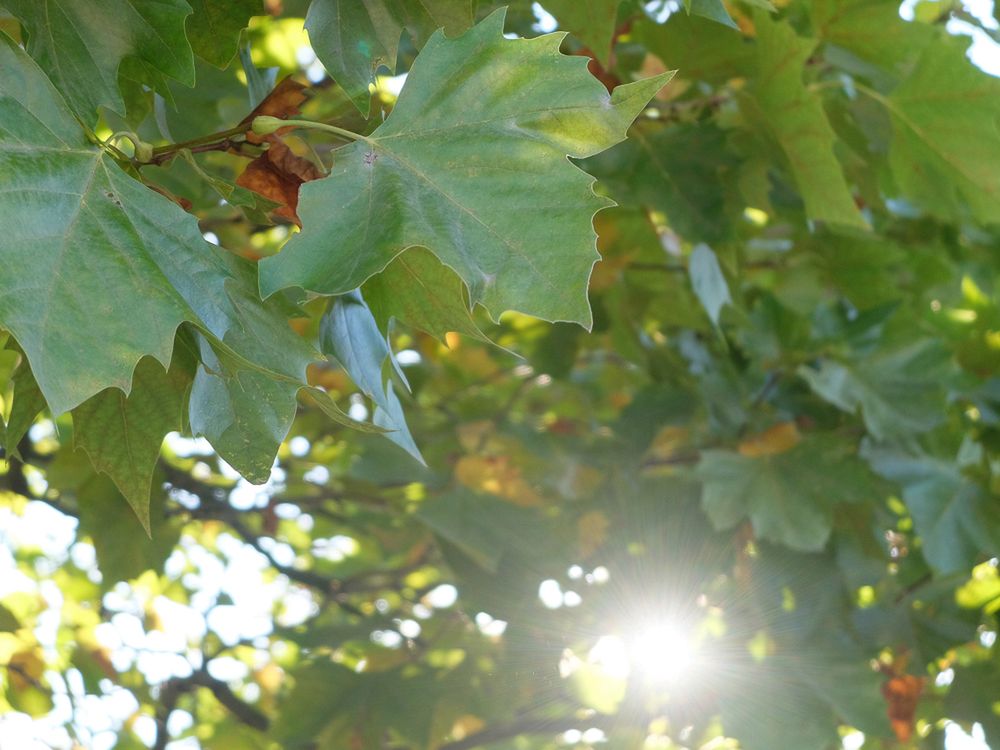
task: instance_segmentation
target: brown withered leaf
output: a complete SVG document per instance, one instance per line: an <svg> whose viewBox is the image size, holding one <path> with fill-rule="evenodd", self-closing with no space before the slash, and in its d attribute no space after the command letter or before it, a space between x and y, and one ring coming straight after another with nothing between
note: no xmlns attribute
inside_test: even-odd
<svg viewBox="0 0 1000 750"><path fill-rule="evenodd" d="M280 135L294 129L290 127L280 129L273 134L263 136L247 131L247 142L254 144L267 144L268 150L250 162L236 181L237 185L251 190L281 205L273 213L302 226L296 213L299 189L302 183L323 176L315 164L303 157L298 156L281 140ZM307 98L305 85L287 77L276 85L274 89L240 124L249 124L255 117L265 115L284 119L299 113L301 105Z"/></svg>
<svg viewBox="0 0 1000 750"><path fill-rule="evenodd" d="M916 710L925 682L925 678L903 673L889 678L882 686L882 692L887 704L887 711L893 731L900 742L907 742L912 735Z"/></svg>
<svg viewBox="0 0 1000 750"><path fill-rule="evenodd" d="M275 87L240 124L247 125L257 116L270 116L284 119L300 113L300 105L307 100L306 86L286 76ZM268 140L273 136L259 136L248 130L246 135L248 142L258 144ZM288 132L291 128L282 128L277 133Z"/></svg>
<svg viewBox="0 0 1000 750"><path fill-rule="evenodd" d="M299 189L304 182L316 179L322 176L320 170L310 161L293 153L285 143L276 137L268 136L269 149L249 163L243 173L238 176L236 184L251 190L281 205L273 212L302 226L296 213Z"/></svg>

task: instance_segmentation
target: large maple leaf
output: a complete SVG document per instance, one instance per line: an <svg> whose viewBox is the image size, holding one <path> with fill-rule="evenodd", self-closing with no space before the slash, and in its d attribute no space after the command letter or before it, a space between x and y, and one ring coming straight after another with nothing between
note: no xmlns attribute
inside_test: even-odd
<svg viewBox="0 0 1000 750"><path fill-rule="evenodd" d="M286 325L290 309L276 301L261 305L254 266L205 242L192 215L127 175L105 152L87 142L73 114L35 63L6 36L0 35L0 68L6 73L0 84L0 172L8 177L0 193L0 326L10 331L26 353L36 380L54 415L70 410L109 387L130 394L137 362L148 354L165 366L170 362L177 328L185 322L196 327L214 352L211 371L200 367L190 409L200 415L196 426L230 462L256 482L266 479L272 458L295 413L295 394L306 385L306 366L315 358L312 349ZM148 485L149 465L140 470L114 456L106 464L126 467L114 475L136 506L145 502L131 482ZM94 404L77 415L85 435ZM254 407L267 395L274 402L270 411ZM214 394L210 410L203 400L205 393Z"/></svg>
<svg viewBox="0 0 1000 750"><path fill-rule="evenodd" d="M586 293L591 268L598 257L592 220L594 213L611 202L592 193L593 178L567 161L567 156L589 157L623 140L627 126L673 74L669 73L619 87L611 94L587 72L587 59L559 54L563 33L513 41L503 37L504 12L498 11L455 40L439 32L430 39L413 66L395 109L371 136L338 151L331 176L303 186L298 211L304 227L282 253L261 263L261 287L265 295L294 286L329 295L353 290L411 246L425 246L459 274L471 291L471 303L481 303L494 317L511 308L548 320L574 321L588 326L592 320Z"/></svg>

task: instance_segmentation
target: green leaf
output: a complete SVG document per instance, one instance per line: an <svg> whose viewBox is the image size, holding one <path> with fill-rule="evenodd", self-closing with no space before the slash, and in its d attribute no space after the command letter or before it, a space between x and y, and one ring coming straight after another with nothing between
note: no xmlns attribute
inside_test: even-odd
<svg viewBox="0 0 1000 750"><path fill-rule="evenodd" d="M760 664L747 662L730 668L731 676L720 699L722 723L727 735L735 737L746 750L772 750L777 747L793 747L803 750L824 750L838 743L837 724L848 724L873 735L886 737L890 735L880 688L880 676L869 667L869 660L852 648L833 644L811 644L768 657ZM796 716L796 721L774 722L772 710L776 705L788 716Z"/></svg>
<svg viewBox="0 0 1000 750"><path fill-rule="evenodd" d="M423 463L423 459L409 431L400 401L394 392L391 380L383 380L382 372L386 363L393 355L371 312L358 290L334 298L320 325L320 340L321 350L338 361L362 391L372 399L375 405L373 424L386 430L385 436Z"/></svg>
<svg viewBox="0 0 1000 750"><path fill-rule="evenodd" d="M267 213L278 208L281 204L266 198L258 193L215 176L203 169L189 149L181 150L181 156L213 190L229 204L241 209L250 221L256 224L265 225L273 223Z"/></svg>
<svg viewBox="0 0 1000 750"><path fill-rule="evenodd" d="M96 3L79 0L4 0L4 6L22 21L28 33L27 50L38 62L75 112L89 125L93 122L98 106L104 106L121 115L125 115L125 106L118 88L119 65L128 58L132 63L131 70L145 70L144 82L153 82L157 76L169 76L189 86L194 85L194 63L191 48L185 33L185 19L192 11L186 0L158 0L154 2L135 2L131 0L106 0Z"/></svg>
<svg viewBox="0 0 1000 750"><path fill-rule="evenodd" d="M1000 222L1000 141L996 137L996 123L1000 113L1000 82L977 68L964 56L966 42L950 36L926 47L912 73L884 100L893 119L893 138L889 155L890 165L898 185L906 195L931 213L941 216L961 218L966 205L977 220L986 223Z"/></svg>
<svg viewBox="0 0 1000 750"><path fill-rule="evenodd" d="M0 101L8 114L0 138L0 170L14 177L0 196L0 217L6 230L0 239L0 263L13 272L0 276L0 323L13 334L28 356L35 377L54 415L75 407L106 388L116 387L128 394L135 365L145 354L167 364L173 349L175 331L185 320L196 325L233 364L253 372L258 380L303 386L312 351L287 325L288 309L277 303L260 305L254 267L203 241L195 219L173 203L130 178L100 151L85 144L77 123L39 69L9 40L0 44ZM294 396L271 408L281 408L288 424L295 409ZM240 444L240 450L273 451L284 434L268 445ZM226 431L220 427L206 430L218 435ZM247 417L235 411L232 416L241 421Z"/></svg>
<svg viewBox="0 0 1000 750"><path fill-rule="evenodd" d="M735 159L726 149L724 131L712 125L700 123L662 128L652 131L637 127L632 130L628 140L602 154L585 161L582 166L608 188L611 197L620 203L640 204L660 211L667 215L671 227L688 240L710 242L723 239L732 232L725 205L726 184L733 179Z"/></svg>
<svg viewBox="0 0 1000 750"><path fill-rule="evenodd" d="M805 438L791 450L773 455L751 457L728 451L714 450L703 452L696 473L703 483L702 505L717 530L731 529L747 516L751 521L756 535L799 551L818 551L824 547L831 532L834 506L839 503L866 500L872 496L873 490L870 474L849 445L832 436L819 435Z"/></svg>
<svg viewBox="0 0 1000 750"><path fill-rule="evenodd" d="M673 13L664 25L647 20L636 22L633 34L636 41L644 46L667 66L678 68L678 76L688 80L701 80L714 84L723 83L729 79L748 75L754 64L754 46L732 29L696 16L689 16L683 13Z"/></svg>
<svg viewBox="0 0 1000 750"><path fill-rule="evenodd" d="M382 65L394 73L399 42L404 29L418 50L439 27L451 35L459 33L471 26L475 18L476 0L325 0L312 0L304 23L314 50L333 78L348 94L355 106L365 114L369 108L369 85L375 82L375 71Z"/></svg>
<svg viewBox="0 0 1000 750"><path fill-rule="evenodd" d="M73 410L74 444L86 452L95 468L111 477L134 511L147 533L151 533L149 512L150 494L153 474L165 433L183 428L183 410L191 376L185 365L177 362L180 358L176 353L170 370L166 371L159 362L150 357L144 357L139 363L134 374L131 393L127 396L118 388L106 389Z"/></svg>
<svg viewBox="0 0 1000 750"><path fill-rule="evenodd" d="M148 570L160 571L180 537L180 526L175 523L166 523L164 492L154 492L149 502L149 520L148 537L137 527L135 516L111 480L104 476L94 473L80 485L76 492L79 509L81 531L91 537L96 551L98 565L103 577L101 584L105 591L118 582L131 580Z"/></svg>
<svg viewBox="0 0 1000 750"><path fill-rule="evenodd" d="M701 16L718 23L738 30L738 27L729 14L721 0L684 0L685 8L689 14L694 15Z"/></svg>
<svg viewBox="0 0 1000 750"><path fill-rule="evenodd" d="M5 632L12 633L18 630L21 626L21 625L16 616L7 608L0 604L0 632Z"/></svg>
<svg viewBox="0 0 1000 750"><path fill-rule="evenodd" d="M693 290L714 324L718 325L722 307L728 304L733 304L728 285L720 267L716 254L706 244L698 244L689 258L688 268Z"/></svg>
<svg viewBox="0 0 1000 750"><path fill-rule="evenodd" d="M754 15L758 35L754 68L755 82L750 88L750 96L743 98L744 108L750 118L760 120L773 141L785 156L802 196L809 219L866 229L867 223L858 211L840 165L834 153L835 134L827 119L819 96L807 88L803 82L804 66L816 47L816 40L799 37L787 21L775 22L764 11Z"/></svg>
<svg viewBox="0 0 1000 750"><path fill-rule="evenodd" d="M536 556L543 553L551 542L551 529L539 521L537 514L532 511L486 495L480 495L464 489L459 489L423 502L416 513L417 517L438 535L455 545L480 567L492 573L496 572L505 554Z"/></svg>
<svg viewBox="0 0 1000 750"><path fill-rule="evenodd" d="M187 19L187 35L194 53L219 68L227 67L236 54L242 30L246 27L249 19L252 15L264 13L264 9L260 0L188 0L194 13Z"/></svg>
<svg viewBox="0 0 1000 750"><path fill-rule="evenodd" d="M302 187L298 212L305 228L278 255L261 261L261 289L266 296L284 287L297 286L328 295L353 290L411 245L425 246L459 274L470 289L472 303L480 303L495 317L509 308L546 319L592 323L585 287L597 254L591 216L609 202L592 194L590 177L568 163L565 156L588 157L622 140L629 124L671 74L618 87L612 96L587 72L585 59L558 55L558 34L527 40L505 40L502 35L504 12L498 11L456 40L435 33L416 61L394 110L369 139L338 150L332 175ZM538 196L560 196L555 202Z"/></svg>
<svg viewBox="0 0 1000 750"><path fill-rule="evenodd" d="M327 392L315 387L300 389L299 394L305 400L318 408L335 423L352 428L360 432L376 434L382 434L385 430L375 425L356 421L340 409Z"/></svg>
<svg viewBox="0 0 1000 750"><path fill-rule="evenodd" d="M379 406L386 408L388 404L382 376L383 365L391 353L386 339L379 329L371 312L358 291L352 291L334 298L320 324L320 348L323 353L335 359L348 373L355 384Z"/></svg>
<svg viewBox="0 0 1000 750"><path fill-rule="evenodd" d="M386 430L384 434L386 438L398 445L423 465L427 465L410 432L401 403L394 390L393 382L389 380L386 385L385 400L385 406L376 402L373 417L373 424Z"/></svg>
<svg viewBox="0 0 1000 750"><path fill-rule="evenodd" d="M3 447L8 455L18 456L18 445L30 428L38 415L46 406L45 400L32 374L29 363L23 356L11 380L12 388L12 401L3 436Z"/></svg>
<svg viewBox="0 0 1000 750"><path fill-rule="evenodd" d="M80 522L80 533L91 537L96 551L98 567L103 577L101 582L102 592L111 589L117 582L131 580L147 570L159 570L180 538L180 523L167 521L166 514L165 492L153 492L149 502L150 536L143 532L134 512L108 476L96 472L83 451L71 451L66 447L58 453L48 467L46 476L50 487L75 496Z"/></svg>
<svg viewBox="0 0 1000 750"><path fill-rule="evenodd" d="M193 434L204 436L221 456L250 482L260 484L267 481L280 444L288 434L297 409L297 394L302 385L294 381L276 380L260 372L243 368L224 354L220 355L204 337L198 336L201 362L194 377L190 398L190 423Z"/></svg>
<svg viewBox="0 0 1000 750"><path fill-rule="evenodd" d="M996 500L977 483L963 475L955 464L926 456L914 456L870 447L864 455L877 473L901 486L903 499L912 516L914 527L922 541L922 554L932 568L942 574L968 570L983 556L994 554L1000 547L1000 523L996 511Z"/></svg>
<svg viewBox="0 0 1000 750"><path fill-rule="evenodd" d="M424 248L416 247L402 252L384 269L367 280L362 288L362 293L381 331L388 332L390 320L395 319L425 331L443 343L446 333L452 331L484 341L488 340L475 323L467 304L468 293L465 284L455 272L440 262L434 254Z"/></svg>
<svg viewBox="0 0 1000 750"><path fill-rule="evenodd" d="M837 48L846 50L872 65L862 70L868 79L893 80L910 72L915 59L929 42L943 38L929 24L906 22L900 17L898 4L891 0L817 0L810 5L810 10L818 36Z"/></svg>
<svg viewBox="0 0 1000 750"><path fill-rule="evenodd" d="M878 357L861 360L854 366L824 359L817 368L801 366L797 372L819 396L848 413L857 414L860 409L867 431L879 441L910 438L914 433L925 432L941 422L944 415L944 395L939 382L932 379L931 371L921 359L923 351L907 349L897 352L880 353Z"/></svg>
<svg viewBox="0 0 1000 750"><path fill-rule="evenodd" d="M546 0L541 4L557 19L560 28L572 33L592 52L603 66L607 66L611 51L618 11L622 0Z"/></svg>

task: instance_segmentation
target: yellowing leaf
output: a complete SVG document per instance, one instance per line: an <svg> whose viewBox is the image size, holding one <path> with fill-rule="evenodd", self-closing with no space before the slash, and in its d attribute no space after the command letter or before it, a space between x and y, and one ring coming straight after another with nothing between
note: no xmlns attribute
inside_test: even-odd
<svg viewBox="0 0 1000 750"><path fill-rule="evenodd" d="M800 442L801 436L794 422L782 422L762 432L752 435L739 443L738 452L743 456L755 458L780 454L792 449Z"/></svg>
<svg viewBox="0 0 1000 750"><path fill-rule="evenodd" d="M538 494L524 479L519 468L506 456L490 456L468 455L460 458L455 466L455 476L463 484L471 489L496 495L522 507L536 506L542 504L542 499Z"/></svg>

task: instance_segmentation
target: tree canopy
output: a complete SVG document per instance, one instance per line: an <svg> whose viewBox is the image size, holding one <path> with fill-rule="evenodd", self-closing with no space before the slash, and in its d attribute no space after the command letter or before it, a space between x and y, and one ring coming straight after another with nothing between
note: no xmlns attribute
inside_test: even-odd
<svg viewBox="0 0 1000 750"><path fill-rule="evenodd" d="M617 0L0 0L0 747L112 750L554 750L567 747L724 750L946 748L965 733L1000 748L1000 371L1000 81L968 59L969 33L1000 56L999 20L954 0Z"/></svg>

